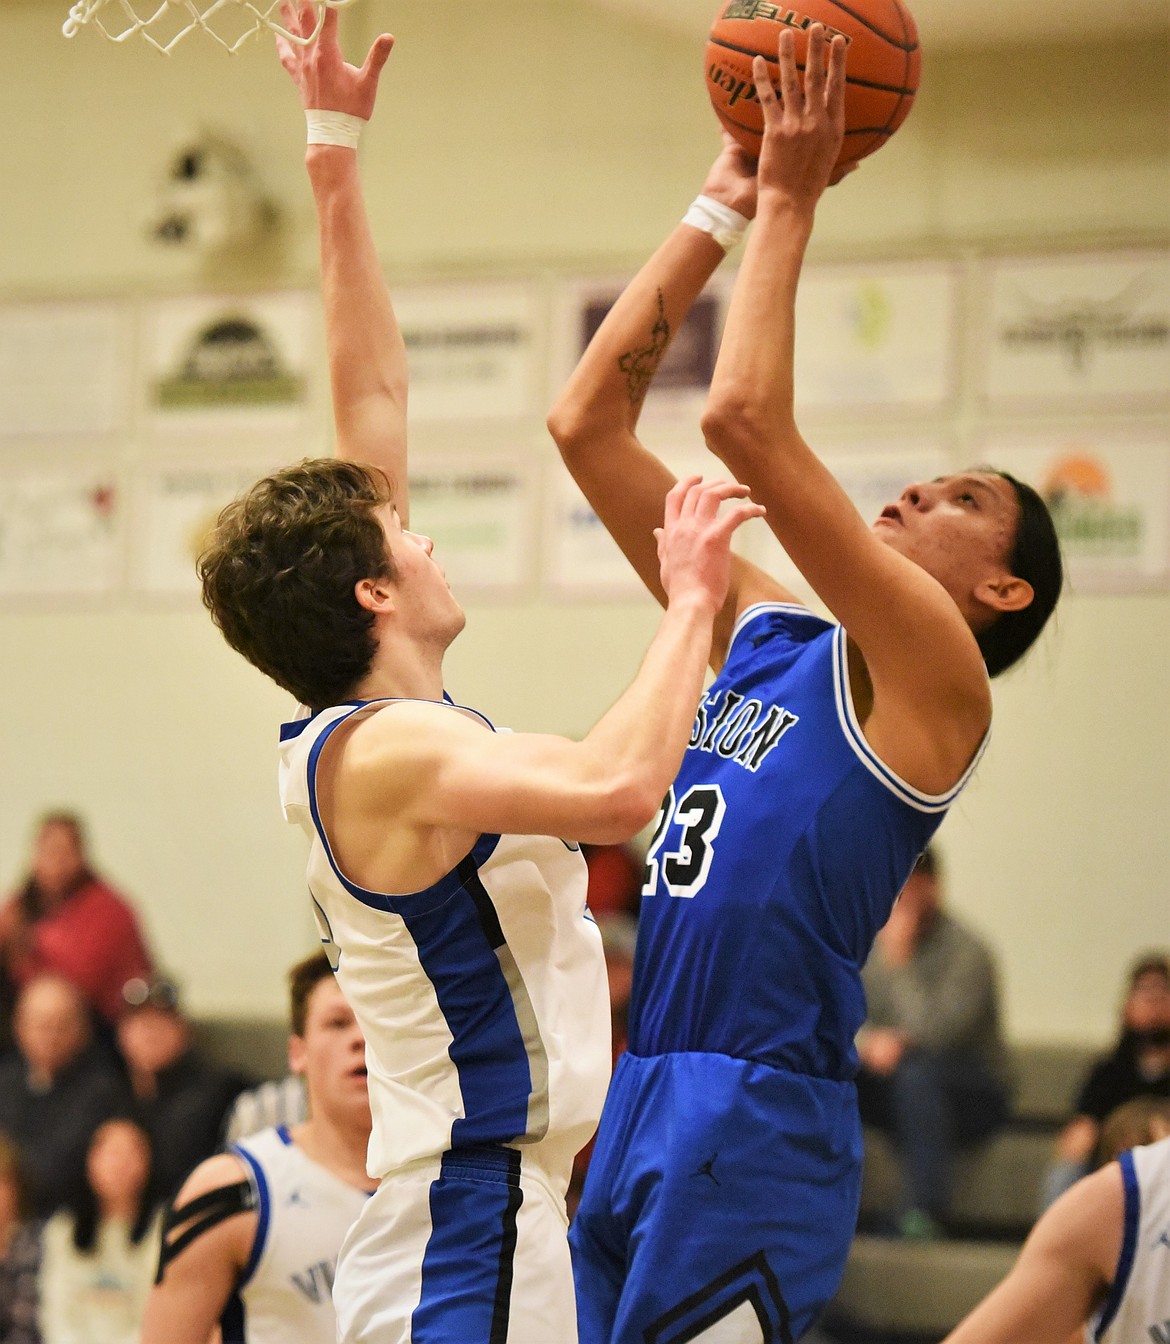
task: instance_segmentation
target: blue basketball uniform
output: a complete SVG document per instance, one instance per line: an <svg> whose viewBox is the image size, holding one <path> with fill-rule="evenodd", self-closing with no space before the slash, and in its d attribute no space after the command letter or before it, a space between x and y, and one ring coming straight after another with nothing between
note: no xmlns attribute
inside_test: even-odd
<svg viewBox="0 0 1170 1344"><path fill-rule="evenodd" d="M681 770L664 803L650 848L636 956L627 1054L620 1060L608 1095L581 1206L572 1231L581 1344L680 1344L683 1340L788 1341L799 1338L837 1287L857 1217L861 1161L854 1038L866 1015L859 970L910 871L971 772L943 796L926 795L898 778L869 749L851 704L845 630L793 604L760 604L745 611L737 624L724 668L703 697Z"/></svg>

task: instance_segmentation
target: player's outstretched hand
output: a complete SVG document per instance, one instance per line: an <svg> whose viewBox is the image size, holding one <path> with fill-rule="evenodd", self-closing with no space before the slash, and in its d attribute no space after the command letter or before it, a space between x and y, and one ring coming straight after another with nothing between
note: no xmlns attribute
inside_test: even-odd
<svg viewBox="0 0 1170 1344"><path fill-rule="evenodd" d="M277 34L276 43L281 63L298 87L304 108L340 112L368 120L373 113L379 77L394 44L394 37L384 33L374 41L361 68L346 63L341 53L337 37L338 14L335 8L328 7L318 37L305 47ZM283 22L290 33L300 36L312 33L318 21L313 4L283 0L281 11Z"/></svg>
<svg viewBox="0 0 1170 1344"><path fill-rule="evenodd" d="M750 500L747 486L725 480L706 482L696 475L679 481L666 496L664 526L655 530L663 589L671 602L695 598L709 605L713 615L721 608L726 598L730 581L730 540L738 527L747 520L765 515L764 507ZM737 502L721 513L720 505L729 500Z"/></svg>
<svg viewBox="0 0 1170 1344"><path fill-rule="evenodd" d="M757 160L746 151L727 130L722 130L723 148L708 173L701 194L724 204L750 220L755 217L757 206Z"/></svg>
<svg viewBox="0 0 1170 1344"><path fill-rule="evenodd" d="M843 175L834 169L844 139L844 114L846 39L839 35L827 42L824 26L818 23L810 27L803 85L796 65L793 30L783 27L779 39L779 99L770 79L766 62L758 55L753 62L753 77L764 115L765 127L758 172L760 191L779 190L803 206L814 205L828 184Z"/></svg>

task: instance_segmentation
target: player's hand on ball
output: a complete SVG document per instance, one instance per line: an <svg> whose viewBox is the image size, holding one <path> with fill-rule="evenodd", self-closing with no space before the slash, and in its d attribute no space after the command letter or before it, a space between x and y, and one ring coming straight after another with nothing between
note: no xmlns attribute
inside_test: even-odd
<svg viewBox="0 0 1170 1344"><path fill-rule="evenodd" d="M754 219L757 207L757 160L743 148L727 130L722 129L723 148L709 171L701 193L723 204L749 219Z"/></svg>
<svg viewBox="0 0 1170 1344"><path fill-rule="evenodd" d="M721 608L726 598L730 581L730 540L739 526L749 519L764 516L765 508L751 500L746 486L727 480L704 482L700 477L692 476L679 481L666 496L664 527L655 530L663 589L671 602L695 598L710 606L713 613ZM726 501L736 501L722 513L719 507Z"/></svg>
<svg viewBox="0 0 1170 1344"><path fill-rule="evenodd" d="M834 168L841 151L844 134L845 67L847 44L840 35L828 43L823 25L815 24L809 29L807 57L803 85L796 64L792 29L782 29L779 39L779 98L774 89L763 57L753 59L753 76L766 123L758 170L760 191L778 190L802 204L813 205L831 181L837 179Z"/></svg>
<svg viewBox="0 0 1170 1344"><path fill-rule="evenodd" d="M305 108L341 112L367 121L373 114L379 77L394 44L394 37L384 33L374 41L361 68L345 63L337 38L338 14L334 7L326 10L318 38L304 46L277 33L276 43L281 63L297 85ZM298 37L313 33L317 23L316 11L311 3L294 4L292 0L283 0L281 7L282 20L288 31Z"/></svg>

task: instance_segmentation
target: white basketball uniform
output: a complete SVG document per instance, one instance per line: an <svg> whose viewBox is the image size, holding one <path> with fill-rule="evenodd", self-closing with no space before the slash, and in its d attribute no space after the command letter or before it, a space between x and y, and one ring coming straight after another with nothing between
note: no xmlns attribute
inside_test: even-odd
<svg viewBox="0 0 1170 1344"><path fill-rule="evenodd" d="M1124 1184L1125 1212L1123 1243L1115 1278L1105 1304L1087 1330L1088 1338L1098 1344L1170 1344L1170 1138L1123 1153L1119 1159Z"/></svg>
<svg viewBox="0 0 1170 1344"><path fill-rule="evenodd" d="M586 867L578 846L552 837L482 835L462 863L429 888L406 894L381 894L358 887L339 870L321 823L315 792L316 763L331 731L358 716L393 711L393 700L335 707L282 728L281 796L286 819L302 826L312 841L307 875L324 944L366 1038L373 1126L368 1168L382 1183L343 1246L335 1297L344 1344L448 1344L546 1344L577 1339L564 1198L573 1159L596 1129L611 1067L608 991L600 935L586 908ZM448 705L449 710L496 730L474 710Z"/></svg>
<svg viewBox="0 0 1170 1344"><path fill-rule="evenodd" d="M336 1344L337 1328L332 1292L338 1254L344 1238L371 1196L347 1183L307 1156L295 1143L285 1127L262 1130L229 1150L244 1163L255 1196L258 1219L256 1235L248 1264L222 1319L223 1344Z"/></svg>

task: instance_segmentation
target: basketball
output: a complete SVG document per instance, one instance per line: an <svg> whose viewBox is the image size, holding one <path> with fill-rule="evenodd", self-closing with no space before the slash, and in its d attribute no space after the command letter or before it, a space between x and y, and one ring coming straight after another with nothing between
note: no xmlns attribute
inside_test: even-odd
<svg viewBox="0 0 1170 1344"><path fill-rule="evenodd" d="M901 0L849 0L848 6L832 0L801 0L800 10L766 0L723 0L711 29L705 52L707 89L719 120L748 152L758 157L762 142L763 116L752 78L752 58L758 54L766 58L773 81L778 81L778 41L783 25L795 30L797 67L803 72L808 28L817 21L825 25L829 39L839 32L848 39L845 104L846 134L837 166L851 164L880 148L898 128L910 112L919 83L921 56L916 23Z"/></svg>

